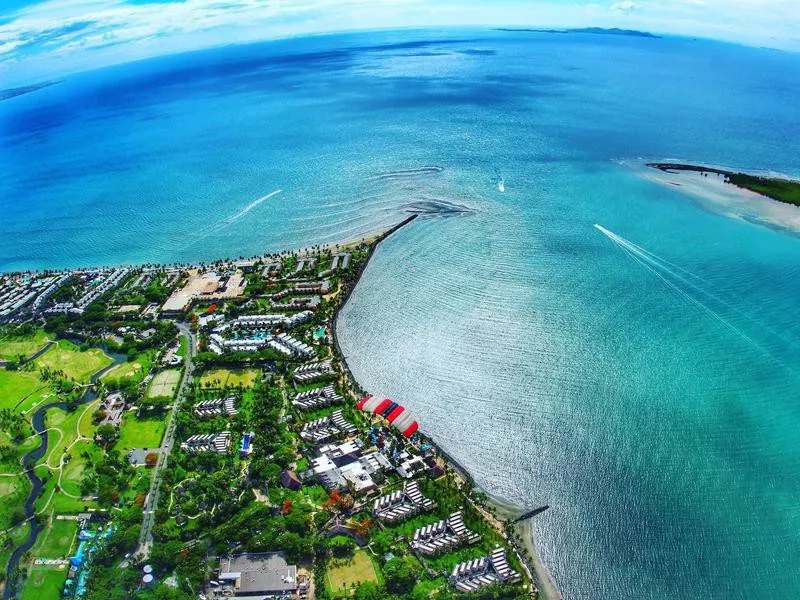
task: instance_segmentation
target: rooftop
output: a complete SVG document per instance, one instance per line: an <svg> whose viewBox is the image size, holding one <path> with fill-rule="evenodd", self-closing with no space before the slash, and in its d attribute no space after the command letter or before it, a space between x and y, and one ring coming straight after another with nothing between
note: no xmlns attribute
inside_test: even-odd
<svg viewBox="0 0 800 600"><path fill-rule="evenodd" d="M223 558L220 562L220 581L233 585L237 596L293 591L297 590L297 569L295 565L289 565L280 553L263 553L261 554L244 554Z"/></svg>

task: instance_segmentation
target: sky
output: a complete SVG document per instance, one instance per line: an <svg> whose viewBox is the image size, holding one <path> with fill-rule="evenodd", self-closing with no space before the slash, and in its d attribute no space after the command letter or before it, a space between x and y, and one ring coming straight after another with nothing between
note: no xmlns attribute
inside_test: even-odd
<svg viewBox="0 0 800 600"><path fill-rule="evenodd" d="M800 51L800 0L547 0L542 2L527 0L0 0L0 88L25 85L82 71L148 57L227 44L322 33L385 28L455 26L466 25L550 27L617 27L720 40L791 51Z"/></svg>

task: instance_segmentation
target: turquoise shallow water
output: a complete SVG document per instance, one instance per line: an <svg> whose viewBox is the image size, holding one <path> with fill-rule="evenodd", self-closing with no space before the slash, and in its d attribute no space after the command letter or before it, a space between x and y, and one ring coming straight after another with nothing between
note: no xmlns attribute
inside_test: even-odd
<svg viewBox="0 0 800 600"><path fill-rule="evenodd" d="M669 157L800 175L800 59L795 55L695 41L453 31L387 33L293 41L205 52L83 75L39 92L0 103L0 266L3 270L120 262L201 260L333 241L397 222L411 209L425 215L382 245L342 316L338 334L353 370L366 389L395 398L414 411L423 427L469 468L487 490L524 506L551 505L534 523L544 562L567 598L795 598L800 596L800 413L798 389L800 238L708 212L678 191L643 180L614 161ZM645 250L629 253L593 227L596 222ZM435 165L442 170L380 175Z"/></svg>

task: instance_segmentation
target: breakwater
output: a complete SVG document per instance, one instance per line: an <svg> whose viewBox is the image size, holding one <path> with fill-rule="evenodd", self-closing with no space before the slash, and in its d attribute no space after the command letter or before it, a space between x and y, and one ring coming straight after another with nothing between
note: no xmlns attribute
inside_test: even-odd
<svg viewBox="0 0 800 600"><path fill-rule="evenodd" d="M527 510L505 503L487 493L489 509L476 505L474 501L470 500L476 508L487 518L491 519L495 518L505 529L501 532L508 541L527 574L547 600L551 600L561 597L536 554L531 530L521 525L526 523L534 516L546 510L548 506ZM346 376L361 396L367 392L361 387L347 364L347 358L340 346L337 334L337 323L340 312L345 307L380 243L397 231L417 218L419 214L414 214L383 233L371 243L366 260L360 266L356 277L351 281L335 311L332 321L333 342L336 354L341 358L341 366ZM468 470L429 436L422 432L418 432L426 444L431 445L444 460L447 466L470 487L482 490ZM525 540L522 536L529 536L530 540Z"/></svg>

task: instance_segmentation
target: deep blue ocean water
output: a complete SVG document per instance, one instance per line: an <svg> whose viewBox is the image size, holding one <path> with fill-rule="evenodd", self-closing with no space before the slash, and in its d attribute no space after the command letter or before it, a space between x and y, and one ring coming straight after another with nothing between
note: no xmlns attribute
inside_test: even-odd
<svg viewBox="0 0 800 600"><path fill-rule="evenodd" d="M616 162L670 158L800 175L800 56L702 41L459 30L334 36L222 49L138 63L73 77L57 85L0 103L0 270L154 261L191 261L259 253L345 239L397 222L413 209L425 215L381 246L344 313L338 331L350 365L364 387L412 408L424 429L467 467L488 491L527 508L550 504L533 527L543 559L566 598L800 598L800 237L708 212L679 191L644 180ZM643 250L628 251L593 228L597 222ZM442 166L442 171L383 175L426 166Z"/></svg>

